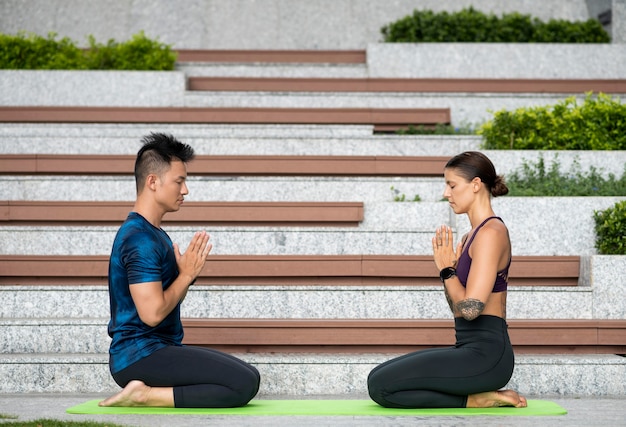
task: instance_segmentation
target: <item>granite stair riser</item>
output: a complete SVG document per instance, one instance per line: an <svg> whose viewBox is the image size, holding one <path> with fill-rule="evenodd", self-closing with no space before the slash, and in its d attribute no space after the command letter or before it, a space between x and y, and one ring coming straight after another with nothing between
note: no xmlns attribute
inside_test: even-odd
<svg viewBox="0 0 626 427"><path fill-rule="evenodd" d="M234 354L256 366L261 374L261 386L259 391L261 395L367 395L366 381L368 374L376 366L398 354L356 355L288 355ZM506 388L513 388L524 394L535 396L626 396L626 360L617 356L572 356L568 355L538 356L517 355L515 372ZM107 355L22 355L0 356L0 376L4 379L0 384L0 393L111 393L120 390L111 378L107 363Z"/></svg>
<svg viewBox="0 0 626 427"><path fill-rule="evenodd" d="M362 202L375 205L384 202L392 202L396 196L405 195L407 201L412 200L417 194L423 202L442 202L445 186L442 178L378 177L200 177L189 176L188 181L189 194L185 198L189 201L217 201L318 202ZM133 201L136 196L134 179L130 177L98 176L0 176L0 200L33 201ZM530 203L534 200L547 200L539 197L515 198L507 196L494 201L498 203ZM554 199L552 203L570 199L561 197ZM606 200L614 199L609 196Z"/></svg>
<svg viewBox="0 0 626 427"><path fill-rule="evenodd" d="M49 319L37 320L16 319L9 321L0 320L0 324L3 330L3 334L0 338L0 354L59 354L107 354L110 342L107 332L107 320L98 321L94 319L76 320L65 320L61 319L53 321Z"/></svg>
<svg viewBox="0 0 626 427"><path fill-rule="evenodd" d="M111 137L89 136L80 137L12 136L4 137L0 146L0 154L35 154L106 155L110 154L135 155L141 146L141 138L151 132L170 132L178 139L192 145L197 155L272 155L349 156L451 156L469 150L478 150L482 142L482 138L477 136L413 136L371 135L364 137L355 136L347 137L315 137L301 136L296 133L286 136L222 136L190 137L181 132L167 130L156 124L152 129L126 137ZM610 160L609 155L592 154L589 159L579 154L583 161L595 161ZM565 157L564 161L576 154L572 152L561 152L560 157ZM524 154L533 158L537 156L527 150ZM546 152L545 157L551 156L552 152Z"/></svg>
<svg viewBox="0 0 626 427"><path fill-rule="evenodd" d="M327 318L358 319L443 319L451 317L450 311L441 292L440 286L399 287L354 287L328 286L286 287L284 282L273 286L220 286L218 281L214 287L197 286L191 289L180 314L187 318L264 318L323 319ZM83 328L82 323L109 316L108 292L105 286L92 288L83 286L75 288L44 287L36 289L3 286L0 290L4 303L0 312L0 324L7 328L37 328L45 326L52 330L62 331L65 327L56 327L57 323L67 320L69 326L75 324L77 329ZM603 312L602 290L588 287L562 288L545 286L529 287L511 287L507 311L508 319L550 318L555 319L593 319L610 318L610 313ZM614 306L625 305L615 301Z"/></svg>
<svg viewBox="0 0 626 427"><path fill-rule="evenodd" d="M479 78L528 79L626 79L626 71L622 65L626 62L626 51L621 44L598 44L524 43L515 44L507 43L369 43L367 49L367 62L369 77L374 78Z"/></svg>
<svg viewBox="0 0 626 427"><path fill-rule="evenodd" d="M175 70L182 72L188 77L219 77L262 78L368 78L367 68L366 64L291 64L287 63L281 64L272 64L256 63L252 64L236 63L232 64L220 63L176 62Z"/></svg>
<svg viewBox="0 0 626 427"><path fill-rule="evenodd" d="M158 131L172 133L182 138L211 139L246 138L289 138L293 137L308 138L335 138L339 139L348 138L367 138L372 136L373 126L369 125L325 125L305 124L299 125L271 124L170 124L163 123L158 125ZM113 123L107 124L99 123L0 123L0 135L3 140L14 138L31 138L44 137L53 140L65 139L78 141L108 139L133 139L153 131L156 125L139 123L135 124L123 123Z"/></svg>
<svg viewBox="0 0 626 427"><path fill-rule="evenodd" d="M441 178L390 178L298 177L226 177L206 178L190 176L187 181L189 191L186 201L256 201L279 202L316 201L371 202L392 201L395 195L392 187L412 199L417 194L425 201L438 201L442 199L443 182ZM0 176L0 200L63 201L133 201L136 196L134 179L130 177L90 176L71 176L67 177L53 176Z"/></svg>
<svg viewBox="0 0 626 427"><path fill-rule="evenodd" d="M357 227L226 227L210 226L209 230L213 244L213 254L398 254L428 255L432 253L431 238L435 228L442 224L450 224L457 232L456 240L471 228L466 215L455 215L445 202L428 202L412 203L386 202L365 204L365 220ZM606 209L624 198L604 197L600 198L582 197L578 198L504 198L494 200L494 210L508 224L514 255L595 255L595 224L593 218L594 211ZM7 226L0 227L0 255L108 255L118 226ZM200 226L170 226L163 224L173 240L184 246ZM564 218L562 212L569 212Z"/></svg>

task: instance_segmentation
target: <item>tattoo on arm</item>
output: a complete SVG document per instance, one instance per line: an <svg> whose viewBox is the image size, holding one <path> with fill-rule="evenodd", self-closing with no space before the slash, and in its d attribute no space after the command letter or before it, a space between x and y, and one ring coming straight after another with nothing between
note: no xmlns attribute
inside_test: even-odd
<svg viewBox="0 0 626 427"><path fill-rule="evenodd" d="M444 292L446 300L449 306L451 311L454 313L454 305L452 300L450 296L446 287L444 285Z"/></svg>
<svg viewBox="0 0 626 427"><path fill-rule="evenodd" d="M479 316L485 308L485 304L481 301L473 298L470 298L465 300L458 302L455 307L461 314L466 320L473 320Z"/></svg>

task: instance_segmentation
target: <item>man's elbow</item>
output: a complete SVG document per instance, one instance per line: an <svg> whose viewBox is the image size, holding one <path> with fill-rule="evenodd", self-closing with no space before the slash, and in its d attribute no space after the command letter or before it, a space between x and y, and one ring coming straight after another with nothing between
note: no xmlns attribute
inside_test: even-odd
<svg viewBox="0 0 626 427"><path fill-rule="evenodd" d="M155 313L151 313L153 314L149 314L139 315L140 320L146 325L152 328L156 327L157 326L162 322L163 318L162 318Z"/></svg>

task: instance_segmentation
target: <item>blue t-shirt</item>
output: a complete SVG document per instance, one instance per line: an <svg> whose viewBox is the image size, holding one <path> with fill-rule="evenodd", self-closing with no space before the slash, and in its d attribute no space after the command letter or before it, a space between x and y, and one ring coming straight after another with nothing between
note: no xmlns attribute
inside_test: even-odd
<svg viewBox="0 0 626 427"><path fill-rule="evenodd" d="M139 214L131 212L116 234L109 263L109 290L111 317L108 327L108 334L113 339L109 348L111 373L116 373L156 351L170 345L181 345L183 337L183 330L180 318L180 304L157 326L151 327L141 321L130 293L129 285L150 282L161 282L165 291L178 276L178 270L171 240L163 230L155 227Z"/></svg>

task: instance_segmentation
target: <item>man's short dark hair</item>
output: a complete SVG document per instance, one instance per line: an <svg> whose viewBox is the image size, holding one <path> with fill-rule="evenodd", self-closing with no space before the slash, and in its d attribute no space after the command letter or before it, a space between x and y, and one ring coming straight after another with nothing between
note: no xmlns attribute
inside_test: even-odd
<svg viewBox="0 0 626 427"><path fill-rule="evenodd" d="M137 155L134 172L138 194L145 184L145 180L149 174L154 174L161 176L168 170L172 161L178 160L186 163L192 160L195 156L194 149L190 146L181 142L171 135L160 133L151 133L142 139L143 145Z"/></svg>

